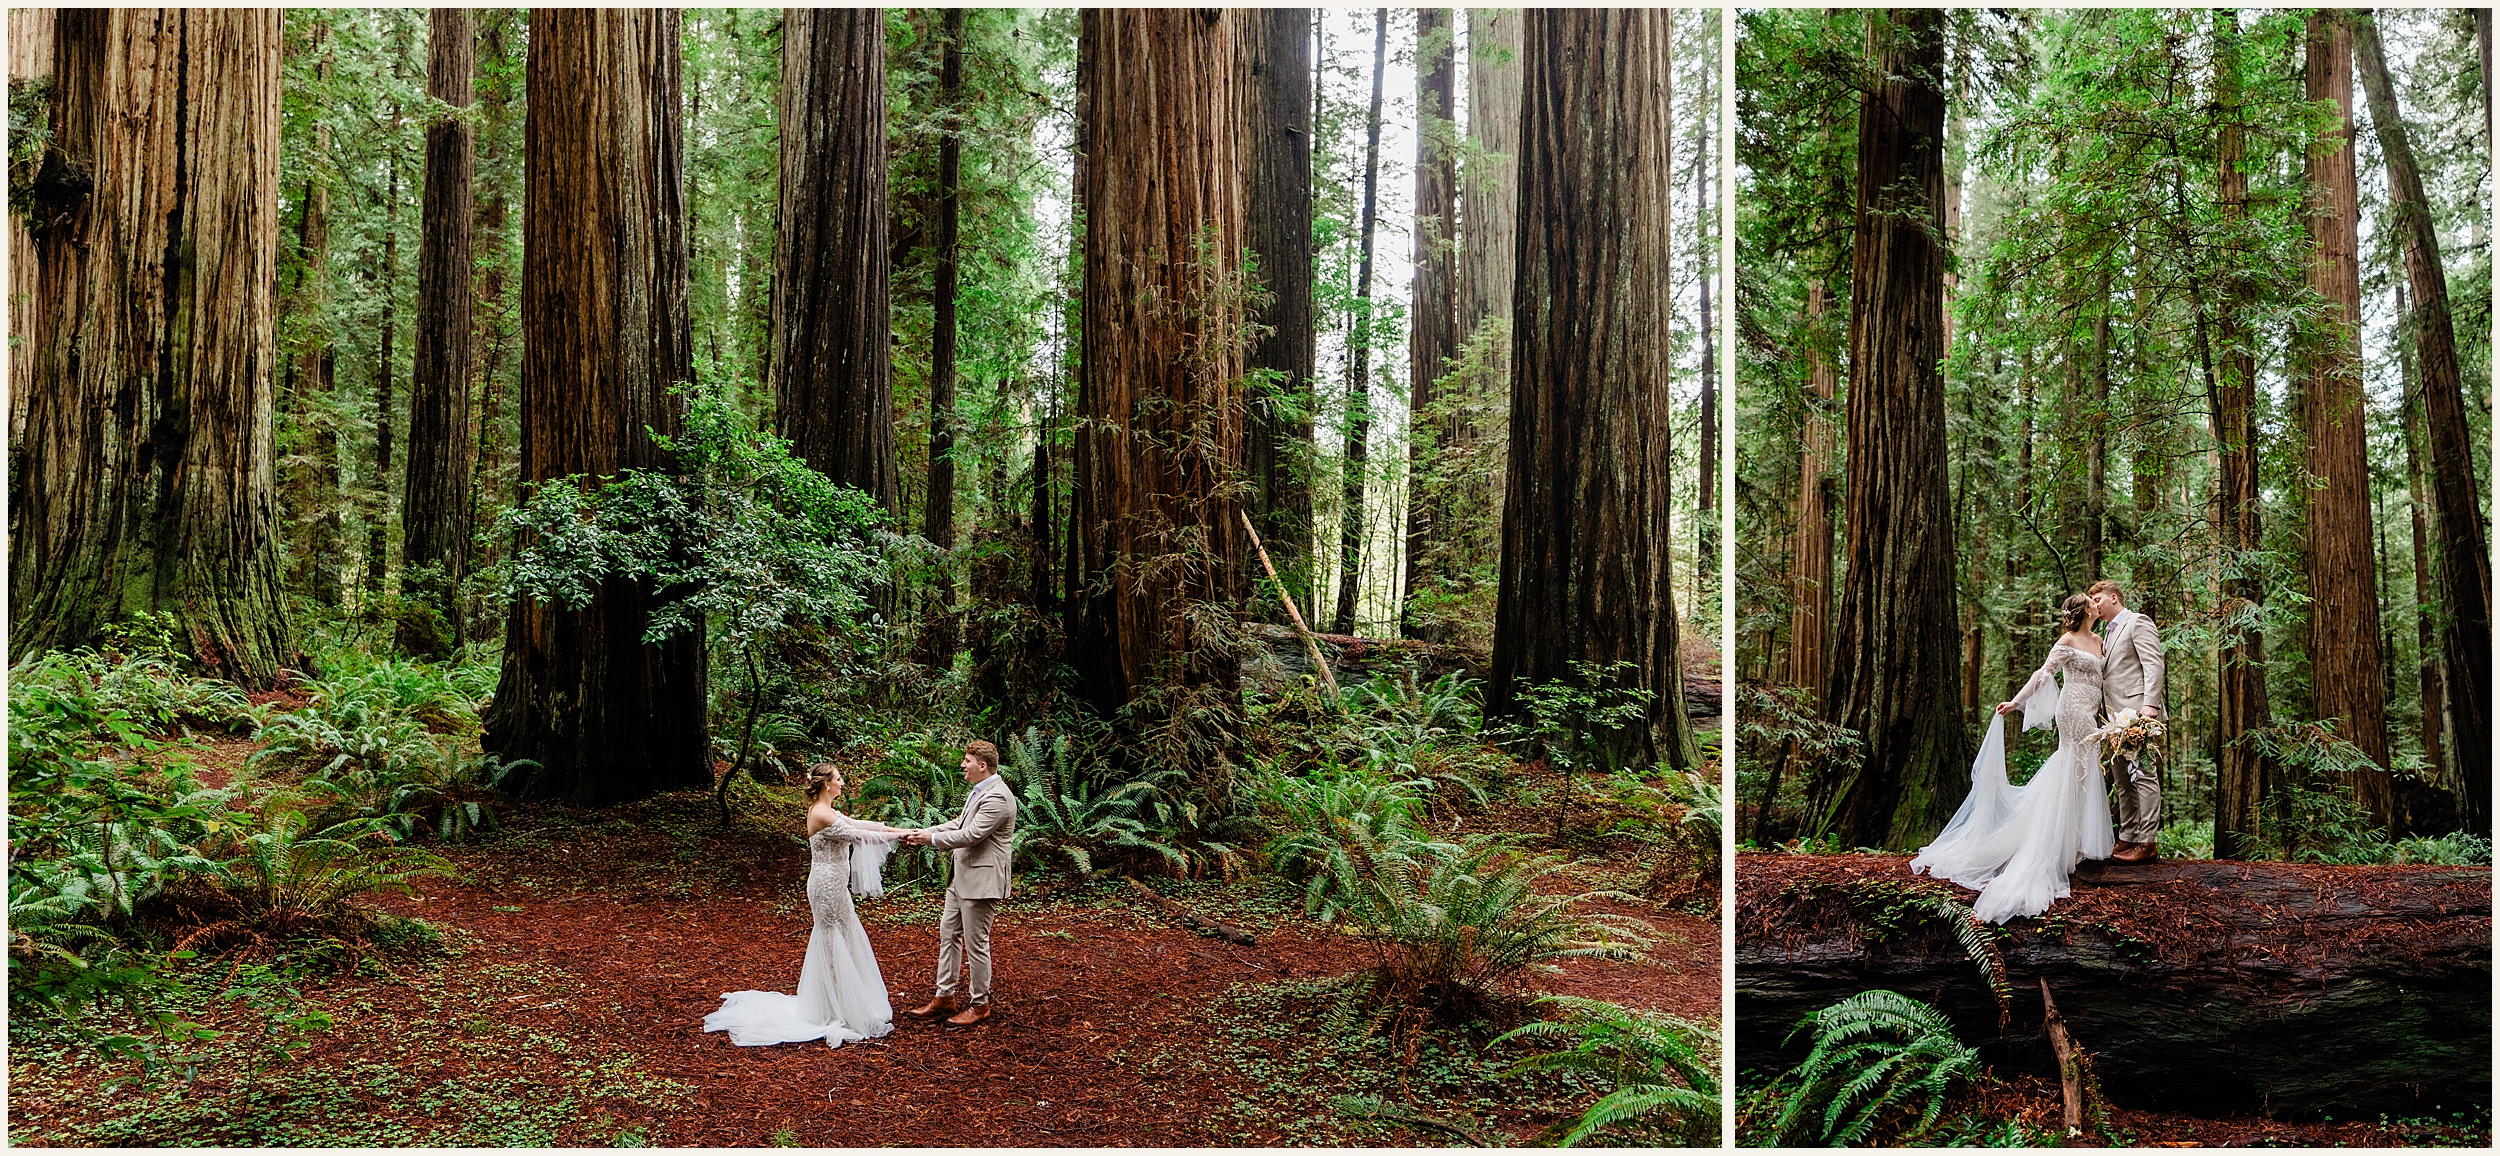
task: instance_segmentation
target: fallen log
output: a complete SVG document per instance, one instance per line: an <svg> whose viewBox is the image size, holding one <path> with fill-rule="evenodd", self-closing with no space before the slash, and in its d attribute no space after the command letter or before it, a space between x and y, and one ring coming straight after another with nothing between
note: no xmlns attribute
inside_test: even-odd
<svg viewBox="0 0 2500 1156"><path fill-rule="evenodd" d="M2092 1071L2109 1102L2127 1107L2212 1114L2252 1111L2297 1118L2382 1112L2407 1116L2491 1104L2491 876L2488 868L2390 867L2167 861L2136 867L2088 862L2074 877L2074 894L2038 917L2015 920L1996 932L2009 981L2024 994L2054 982L2062 1022L2091 1049ZM1883 987L1936 1003L1991 1065L2061 1076L2034 1005L2001 1030L1997 1004L1976 965L1927 901L1941 894L1967 905L1972 891L1907 873L1907 856L1748 855L1738 860L1736 1034L1740 1065L1779 1070L1801 1059L1806 1039L1782 1043L1803 1016L1857 991Z"/></svg>
<svg viewBox="0 0 2500 1156"><path fill-rule="evenodd" d="M1133 876L1122 876L1129 887L1164 913L1190 927L1243 946L1255 946L1255 937L1235 927L1201 915L1174 900L1164 896Z"/></svg>

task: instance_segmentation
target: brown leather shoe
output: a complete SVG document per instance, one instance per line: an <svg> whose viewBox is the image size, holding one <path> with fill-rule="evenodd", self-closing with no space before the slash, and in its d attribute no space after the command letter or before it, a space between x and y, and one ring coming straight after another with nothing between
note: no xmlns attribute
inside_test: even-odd
<svg viewBox="0 0 2500 1156"><path fill-rule="evenodd" d="M968 1005L962 1012L948 1018L945 1022L958 1026L970 1026L984 1021L992 1015L989 1005L985 1003Z"/></svg>
<svg viewBox="0 0 2500 1156"><path fill-rule="evenodd" d="M2150 863L2158 857L2154 845L2147 843L2129 844L2125 850L2113 852L2112 861L2132 865Z"/></svg>
<svg viewBox="0 0 2500 1156"><path fill-rule="evenodd" d="M958 997L950 996L937 996L927 1003L915 1008L906 1009L905 1014L916 1017L930 1017L944 1014L960 1007Z"/></svg>
<svg viewBox="0 0 2500 1156"><path fill-rule="evenodd" d="M2121 855L2128 853L2140 844L2121 840L2114 843L2111 854L2107 858L2115 860Z"/></svg>

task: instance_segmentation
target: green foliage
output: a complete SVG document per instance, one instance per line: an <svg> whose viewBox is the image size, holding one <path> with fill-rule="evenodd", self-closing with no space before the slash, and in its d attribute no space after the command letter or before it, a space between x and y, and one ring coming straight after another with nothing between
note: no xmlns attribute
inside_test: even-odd
<svg viewBox="0 0 2500 1156"><path fill-rule="evenodd" d="M302 790L327 801L318 814L325 824L347 817L381 819L404 841L427 829L450 841L492 829L494 794L514 771L534 765L525 759L507 763L490 754L472 753L484 700L491 692L496 668L484 662L441 665L344 652L331 665L333 677L302 682L307 704L272 721L257 735L264 747L251 757L251 764L303 773Z"/></svg>
<svg viewBox="0 0 2500 1156"><path fill-rule="evenodd" d="M1341 881L1361 878L1364 865L1400 847L1424 840L1420 819L1423 804L1413 782L1386 781L1369 768L1334 765L1324 770L1295 777L1266 769L1256 782L1262 809L1276 831L1263 852L1270 865L1288 879L1302 883L1305 910L1324 919L1335 918L1348 900Z"/></svg>
<svg viewBox="0 0 2500 1156"><path fill-rule="evenodd" d="M188 938L211 938L230 931L249 930L264 936L283 937L365 924L368 918L350 907L351 900L380 891L412 892L415 879L449 872L449 864L433 852L398 844L385 817L361 817L314 829L304 812L269 806L257 815L242 814L202 848L222 861L214 886L232 905L232 924L214 924L192 931Z"/></svg>
<svg viewBox="0 0 2500 1156"><path fill-rule="evenodd" d="M1554 875L1564 865L1553 857L1523 855L1493 836L1477 835L1446 843L1392 839L1368 846L1350 841L1344 856L1332 863L1338 906L1321 914L1345 921L1354 935L1374 945L1379 956L1374 984L1390 1001L1389 1011L1408 1005L1445 1011L1469 1011L1491 998L1500 982L1527 968L1554 970L1547 961L1565 957L1636 958L1649 941L1648 926L1630 917L1574 911L1577 904L1592 897L1631 898L1618 892L1539 893L1537 883Z"/></svg>
<svg viewBox="0 0 2500 1156"><path fill-rule="evenodd" d="M1508 732L1530 754L1568 773L1580 769L1610 771L1629 765L1625 754L1635 729L1644 725L1654 693L1633 683L1638 665L1627 660L1603 665L1573 660L1571 677L1524 687L1517 693L1525 720L1508 726Z"/></svg>
<svg viewBox="0 0 2500 1156"><path fill-rule="evenodd" d="M1737 768L1738 797L1755 807L1752 822L1740 830L1748 843L1759 846L1799 832L1808 824L1803 801L1804 787L1815 778L1849 774L1861 759L1862 742L1854 730L1823 721L1814 708L1812 692L1796 686L1764 687L1741 681L1735 685L1738 698L1737 727L1739 738Z"/></svg>
<svg viewBox="0 0 2500 1156"><path fill-rule="evenodd" d="M1494 1042L1527 1041L1559 1045L1511 1064L1504 1074L1559 1070L1581 1072L1597 1079L1609 1090L1574 1119L1568 1119L1548 1131L1561 1146L1575 1146L1596 1137L1633 1145L1712 1146L1718 1134L1720 1082L1717 1071L1719 1040L1707 1025L1585 998L1548 995L1537 1001L1562 1011L1562 1018L1533 1021L1507 1033Z"/></svg>
<svg viewBox="0 0 2500 1156"><path fill-rule="evenodd" d="M1139 813L1144 797L1155 789L1149 781L1133 781L1098 790L1075 760L1067 734L1046 735L1036 726L1009 741L1000 772L1019 788L1015 852L1018 862L1056 867L1072 880L1082 882L1125 866L1156 862L1182 872L1188 868L1189 856L1163 841Z"/></svg>
<svg viewBox="0 0 2500 1156"><path fill-rule="evenodd" d="M1974 1081L1979 1075L1977 1051L1960 1045L1945 1017L1928 1005L1890 991L1872 990L1848 997L1805 1018L1798 1031L1812 1029L1815 1041L1806 1059L1767 1088L1761 1096L1778 1101L1767 1131L1771 1143L1840 1146L1869 1141L1883 1131L1893 1143L1912 1143L1938 1121L1955 1081ZM1902 1122L1914 1105L1919 1109L1914 1121Z"/></svg>

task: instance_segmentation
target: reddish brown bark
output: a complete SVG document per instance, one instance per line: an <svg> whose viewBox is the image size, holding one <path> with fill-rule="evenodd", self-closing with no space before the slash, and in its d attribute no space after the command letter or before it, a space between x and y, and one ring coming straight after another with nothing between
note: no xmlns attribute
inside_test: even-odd
<svg viewBox="0 0 2500 1156"><path fill-rule="evenodd" d="M2392 795L2387 766L2385 659L2379 608L2359 338L2358 203L2352 112L2351 28L2343 17L2333 10L2313 10L2306 19L2306 94L2314 102L2333 102L2339 127L2308 150L2306 172L2311 201L2304 219L2311 238L2308 287L2326 302L2325 316L2301 336L2299 356L2307 472L2314 478L2306 503L2306 559L2309 588L2309 656L2316 717L2337 720L2338 732L2382 768L2353 772L2347 779L2355 801L2383 828L2391 821Z"/></svg>
<svg viewBox="0 0 2500 1156"><path fill-rule="evenodd" d="M673 10L534 9L528 41L528 178L525 192L521 472L525 484L578 474L604 478L629 467L666 468L669 460L645 430L665 435L680 429L682 402L670 391L692 379L683 188L678 17ZM486 724L485 747L507 759L536 760L523 788L531 794L600 805L711 783L703 640L699 630L655 646L642 641L655 595L642 583L611 579L585 611L523 601L511 610L501 678Z"/></svg>
<svg viewBox="0 0 2500 1156"><path fill-rule="evenodd" d="M253 686L269 686L302 662L283 603L275 531L273 418L281 21L276 9L60 9L56 16L51 146L28 203L38 281L28 342L13 353L31 363L25 431L12 449L10 644L20 654L93 643L107 626L144 613L167 614L207 669Z"/></svg>
<svg viewBox="0 0 2500 1156"><path fill-rule="evenodd" d="M1885 80L1861 99L1851 297L1845 510L1847 560L1822 716L1861 735L1863 761L1847 777L1817 783L1811 794L1815 830L1836 835L1847 845L1908 845L1937 831L1967 791L1968 739L1957 711L1937 707L1959 701L1961 677L1943 379L1943 224L1944 16L1938 9L1895 9L1868 19L1868 57Z"/></svg>
<svg viewBox="0 0 2500 1156"><path fill-rule="evenodd" d="M883 12L878 9L785 9L781 115L780 203L770 363L779 431L809 464L837 482L865 491L891 512L900 512L900 491L892 407Z"/></svg>
<svg viewBox="0 0 2500 1156"><path fill-rule="evenodd" d="M1277 566L1280 583L1298 605L1310 609L1313 514L1309 473L1313 446L1312 407L1315 377L1315 319L1312 222L1314 194L1311 143L1314 80L1312 44L1313 10L1282 8L1244 11L1250 56L1246 174L1249 185L1249 239L1266 299L1255 315L1262 330L1253 339L1248 366L1275 374L1264 395L1250 399L1246 451L1253 521Z"/></svg>
<svg viewBox="0 0 2500 1156"><path fill-rule="evenodd" d="M414 653L440 655L460 640L459 614L453 598L468 567L473 477L470 388L473 365L473 128L455 114L438 115L428 127L417 293L418 312L411 386L407 467L402 514L404 576L408 595L432 608L438 620L403 614L398 630L399 646ZM433 9L429 29L429 95L451 110L474 105L475 43L472 17L467 9Z"/></svg>
<svg viewBox="0 0 2500 1156"><path fill-rule="evenodd" d="M1670 564L1669 369L1672 165L1670 99L1671 25L1665 9L1525 11L1520 219L1502 560L1487 708L1494 715L1516 710L1522 690L1538 682L1582 682L1571 663L1630 664L1631 674L1607 677L1652 693L1647 725L1618 740L1622 762L1684 767L1696 758L1683 700Z"/></svg>
<svg viewBox="0 0 2500 1156"><path fill-rule="evenodd" d="M1462 516L1444 494L1420 488L1428 445L1454 446L1463 432L1457 420L1431 418L1436 382L1448 372L1462 339L1457 298L1457 173L1454 113L1456 67L1451 10L1427 8L1417 11L1417 142L1413 277L1409 303L1410 423L1407 512L1400 620L1402 636L1418 637L1410 606L1420 585L1438 574L1425 563L1435 541Z"/></svg>
<svg viewBox="0 0 2500 1156"><path fill-rule="evenodd" d="M2490 760L2489 703L2491 673L2490 574L2483 490L2475 478L2467 416L2443 262L2422 181L2372 18L2365 12L2352 18L2355 61L2366 93L2389 184L2389 212L2401 245L2413 306L2403 320L2416 353L2420 390L2430 436L2429 482L2441 547L2437 554L2444 627L2441 638L2455 737L2464 821L2474 830L2489 829Z"/></svg>
<svg viewBox="0 0 2500 1156"><path fill-rule="evenodd" d="M1087 9L1082 16L1080 67L1087 75L1084 297L1072 533L1080 583L1070 596L1069 656L1098 705L1118 708L1152 688L1170 694L1175 713L1192 701L1206 712L1186 725L1226 733L1237 715L1238 660L1219 635L1246 588L1239 482L1245 426L1241 385L1246 338L1241 266L1247 194L1242 167L1245 93L1237 78L1245 54L1239 17L1229 10Z"/></svg>
<svg viewBox="0 0 2500 1156"><path fill-rule="evenodd" d="M2272 770L2263 756L2240 737L2270 724L2262 625L2253 617L2263 591L2254 573L2255 553L2262 549L2255 358L2247 319L2253 294L2247 276L2235 270L2226 275L2215 327L2221 349L2207 354L2215 369L2213 405L2218 458L2216 499L2225 619L2244 619L2239 630L2223 630L2217 662L2215 856L2226 860L2260 855L2259 822ZM2245 153L2239 26L2236 12L2216 12L2215 86L2221 103L2217 192L2225 222L2242 228L2248 216L2248 176L2242 169Z"/></svg>

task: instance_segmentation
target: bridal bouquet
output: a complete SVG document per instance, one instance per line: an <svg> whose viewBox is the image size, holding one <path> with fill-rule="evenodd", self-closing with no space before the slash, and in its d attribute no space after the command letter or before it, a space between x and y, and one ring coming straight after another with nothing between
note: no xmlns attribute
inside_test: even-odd
<svg viewBox="0 0 2500 1156"><path fill-rule="evenodd" d="M2159 738L2167 731L2161 719L2141 715L2133 709L2125 709L2112 718L2091 736L2102 741L2110 757L2135 761L2148 741Z"/></svg>

